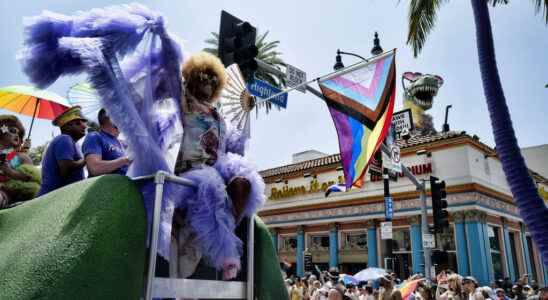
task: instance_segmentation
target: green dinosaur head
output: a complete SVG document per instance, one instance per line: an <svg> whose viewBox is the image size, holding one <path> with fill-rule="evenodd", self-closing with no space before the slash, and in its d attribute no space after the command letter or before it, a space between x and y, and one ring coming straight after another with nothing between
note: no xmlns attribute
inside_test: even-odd
<svg viewBox="0 0 548 300"><path fill-rule="evenodd" d="M405 72L402 79L406 96L406 100L409 100L419 107L423 110L427 110L432 107L432 103L433 97L437 95L438 89L443 85L443 80L440 76L436 75L428 74L424 74L417 72ZM410 82L406 87L405 80Z"/></svg>

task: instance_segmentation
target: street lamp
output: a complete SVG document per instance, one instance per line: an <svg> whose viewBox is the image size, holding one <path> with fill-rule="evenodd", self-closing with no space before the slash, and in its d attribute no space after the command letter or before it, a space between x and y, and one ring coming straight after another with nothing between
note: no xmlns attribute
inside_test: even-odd
<svg viewBox="0 0 548 300"><path fill-rule="evenodd" d="M380 39L378 38L378 34L379 33L375 32L374 37L374 45L372 49L371 50L371 54L374 55L378 55L384 52L381 46L380 45Z"/></svg>
<svg viewBox="0 0 548 300"><path fill-rule="evenodd" d="M334 66L333 67L334 70L336 71L341 69L345 67L344 66L342 62L341 52L339 48L337 51L336 62Z"/></svg>
<svg viewBox="0 0 548 300"><path fill-rule="evenodd" d="M345 52L338 49L337 52L336 58L336 62L332 68L336 71L341 69L344 68L344 63L343 65L341 54L353 56L365 61L367 61L367 59L357 54L349 52ZM373 55L378 55L384 52L380 45L380 41L378 37L378 33L376 32L375 31L374 40L374 45L371 51L372 56Z"/></svg>

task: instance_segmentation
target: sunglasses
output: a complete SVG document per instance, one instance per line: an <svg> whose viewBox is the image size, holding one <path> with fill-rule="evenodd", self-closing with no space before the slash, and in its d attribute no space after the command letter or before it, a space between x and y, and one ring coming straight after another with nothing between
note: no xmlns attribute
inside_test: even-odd
<svg viewBox="0 0 548 300"><path fill-rule="evenodd" d="M18 135L20 133L19 129L15 128L16 127L12 127L8 129L9 133L16 135Z"/></svg>
<svg viewBox="0 0 548 300"><path fill-rule="evenodd" d="M17 135L21 132L20 131L18 128L14 127L8 127L4 125L4 126L1 127L1 132L4 133L9 133L13 135Z"/></svg>
<svg viewBox="0 0 548 300"><path fill-rule="evenodd" d="M204 83L208 83L213 85L216 86L219 84L219 80L217 76L201 72L197 74L195 78L201 82Z"/></svg>

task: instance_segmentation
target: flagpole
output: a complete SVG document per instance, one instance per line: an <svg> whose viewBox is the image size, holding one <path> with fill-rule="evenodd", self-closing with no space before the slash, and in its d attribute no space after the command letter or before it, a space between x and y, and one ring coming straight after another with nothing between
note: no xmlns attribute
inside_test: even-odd
<svg viewBox="0 0 548 300"><path fill-rule="evenodd" d="M353 70L357 66L362 64L371 62L371 60L376 59L395 51L395 47L394 49L384 52L378 55L373 56L351 65L342 69L331 72L323 76L317 77L313 79L285 89L267 98L257 101L257 104L262 103L294 90L295 90L304 86L308 88L308 84L331 77L335 77L341 74L347 73L349 70ZM285 73L271 66L260 60L256 59L257 62L260 68L266 69L272 73L275 73L280 75L285 76Z"/></svg>

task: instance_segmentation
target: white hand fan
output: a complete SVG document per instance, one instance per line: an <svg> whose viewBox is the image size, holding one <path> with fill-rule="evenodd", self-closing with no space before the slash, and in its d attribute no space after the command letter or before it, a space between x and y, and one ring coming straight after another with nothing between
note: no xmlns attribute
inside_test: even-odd
<svg viewBox="0 0 548 300"><path fill-rule="evenodd" d="M89 83L78 83L70 88L67 94L68 101L72 106L77 105L81 106L82 110L82 114L88 119L97 121L97 114L101 108L99 97L95 89L93 89Z"/></svg>
<svg viewBox="0 0 548 300"><path fill-rule="evenodd" d="M220 105L220 112L228 122L229 122L236 128L240 130L249 138L250 136L250 114L255 106L255 97L250 94L246 87L245 81L237 64L232 64L226 68L227 79L227 83L221 94Z"/></svg>

